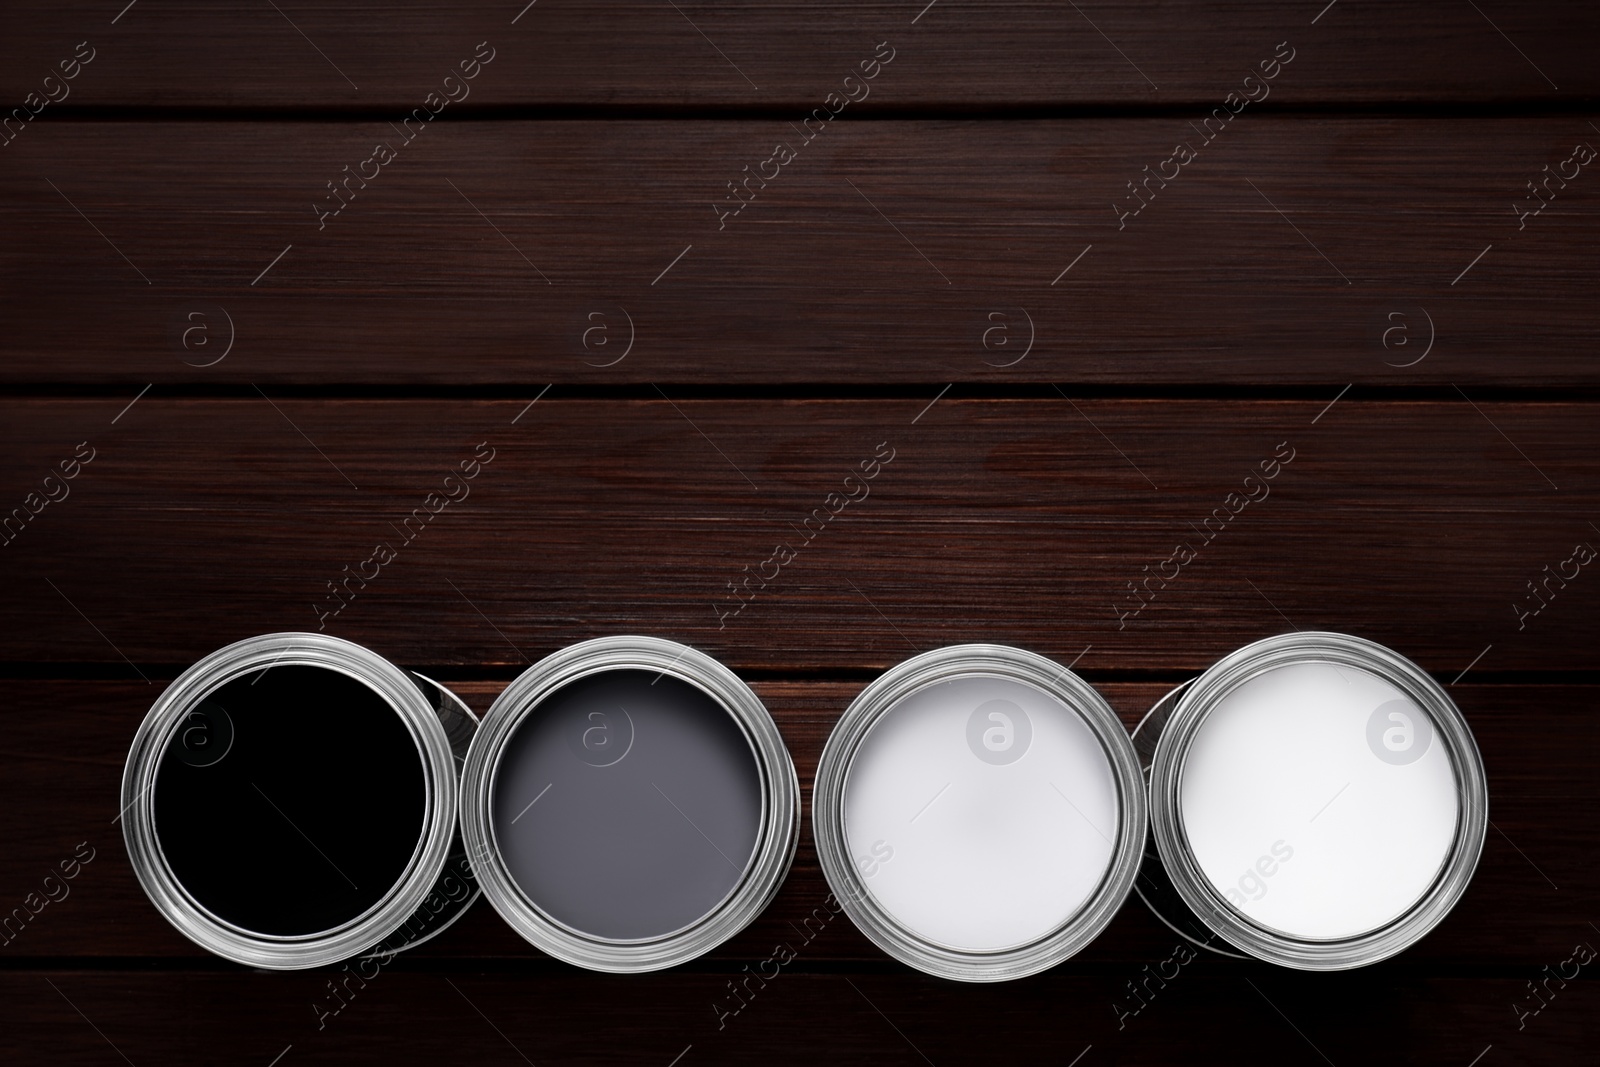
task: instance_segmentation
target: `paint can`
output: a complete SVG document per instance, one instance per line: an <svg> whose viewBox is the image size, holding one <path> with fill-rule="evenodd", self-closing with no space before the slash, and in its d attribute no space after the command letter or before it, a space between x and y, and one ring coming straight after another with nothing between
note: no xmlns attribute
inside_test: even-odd
<svg viewBox="0 0 1600 1067"><path fill-rule="evenodd" d="M1479 860L1487 825L1487 788L1481 757L1467 722L1442 687L1410 660L1374 642L1344 634L1301 632L1270 637L1237 650L1157 703L1135 732L1135 744L1148 773L1154 854L1138 889L1152 910L1179 933L1209 949L1240 953L1301 970L1339 970L1368 965L1400 953L1441 922L1465 891Z"/></svg>
<svg viewBox="0 0 1600 1067"><path fill-rule="evenodd" d="M838 902L865 935L890 955L916 969L945 978L977 982L1013 979L1042 971L1077 953L1100 933L1122 906L1138 872L1147 825L1145 789L1126 729L1102 696L1069 669L1034 653L995 644L945 647L902 662L871 683L846 710L828 739L817 773L812 821L820 864Z"/></svg>
<svg viewBox="0 0 1600 1067"><path fill-rule="evenodd" d="M242 640L212 653L184 672L158 698L134 736L123 777L121 822L130 861L142 887L163 917L193 942L226 959L264 969L314 968L360 955L391 955L434 936L462 914L479 893L456 828L458 769L477 722L468 707L436 682L404 671L365 647L326 634L279 633Z"/></svg>
<svg viewBox="0 0 1600 1067"><path fill-rule="evenodd" d="M549 955L595 971L641 972L673 966L704 954L750 924L773 897L791 865L798 839L798 783L793 763L773 720L755 693L728 668L691 647L652 637L618 636L587 641L556 652L527 669L496 699L472 743L463 775L461 822L467 848L488 901L515 931Z"/></svg>

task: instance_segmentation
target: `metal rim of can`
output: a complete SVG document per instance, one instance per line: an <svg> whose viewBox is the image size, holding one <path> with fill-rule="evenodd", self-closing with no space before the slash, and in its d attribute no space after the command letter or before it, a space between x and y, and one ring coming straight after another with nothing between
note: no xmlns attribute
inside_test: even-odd
<svg viewBox="0 0 1600 1067"><path fill-rule="evenodd" d="M451 844L439 877L415 913L377 947L388 956L408 951L432 940L456 924L480 897L481 892L466 856L464 843L457 847L460 840L459 826L456 822L451 837ZM415 670L407 670L407 675L424 683L445 702L435 711L442 717L444 703L451 705L474 733L480 719L460 696L443 684ZM445 734L451 752L457 784L471 735L464 741L451 735L451 728L445 728ZM467 894L458 900L450 896L446 884L458 874L466 880ZM404 940L391 947L390 943L394 938L403 936ZM413 927L420 923L423 928L421 933L413 933ZM435 923L430 923L441 911L445 917ZM442 895L437 912L431 904Z"/></svg>
<svg viewBox="0 0 1600 1067"><path fill-rule="evenodd" d="M1043 656L1007 645L968 644L940 648L902 661L868 685L848 707L828 737L818 767L813 793L813 835L820 864L833 895L857 927L884 952L913 968L943 978L972 982L994 982L1020 978L1051 968L1079 952L1102 932L1124 904L1138 875L1147 827L1146 795L1141 770L1126 728L1101 694L1071 670ZM1086 902L1060 926L1037 940L1016 948L992 952L959 951L914 934L875 900L849 855L845 837L843 804L845 789L856 754L876 723L903 699L932 685L965 677L999 677L1036 687L1077 713L1098 740L1110 766L1118 797L1118 825L1108 868Z"/></svg>
<svg viewBox="0 0 1600 1067"><path fill-rule="evenodd" d="M772 717L755 692L726 666L697 649L661 638L627 635L592 639L558 650L525 670L494 701L472 741L462 777L460 823L469 858L485 897L501 916L524 939L551 956L587 969L615 973L637 973L668 968L698 957L744 929L772 900L789 870L798 844L799 788L793 761ZM702 691L729 714L746 738L759 773L762 798L759 840L738 882L723 899L698 920L681 929L645 939L623 940L588 935L551 917L519 887L504 863L497 839L491 808L502 755L518 727L548 696L570 683L598 673L627 669L660 672Z"/></svg>
<svg viewBox="0 0 1600 1067"><path fill-rule="evenodd" d="M1140 877L1135 886L1135 893L1158 920L1185 940L1212 953L1234 959L1245 960L1251 957L1218 946L1219 936L1196 917L1180 902L1171 900L1177 893L1162 864L1153 834L1147 839ZM1176 686L1152 706L1130 734L1142 767L1147 791L1151 763L1159 736L1179 696L1193 683L1192 678Z"/></svg>
<svg viewBox="0 0 1600 1067"><path fill-rule="evenodd" d="M123 833L129 860L144 891L165 919L192 941L216 955L256 968L282 970L313 968L345 960L375 946L397 930L422 906L444 867L455 829L457 780L449 741L422 692L400 668L363 646L324 633L284 632L243 639L207 655L173 681L148 712L132 741L121 787ZM417 746L424 778L425 814L423 830L403 876L378 903L339 927L308 935L269 935L250 931L215 916L186 891L164 860L156 833L152 793L161 757L187 712L223 684L272 666L312 666L336 671L368 686L396 712Z"/></svg>
<svg viewBox="0 0 1600 1067"><path fill-rule="evenodd" d="M1451 698L1433 678L1404 656L1371 640L1340 633L1304 631L1261 639L1230 653L1184 687L1156 739L1149 780L1151 825L1160 859L1180 897L1198 919L1230 945L1255 958L1304 971L1336 971L1365 966L1392 957L1418 941L1443 920L1464 893L1476 869L1487 830L1488 795L1481 755L1468 725ZM1179 793L1187 753L1205 719L1223 698L1245 682L1284 665L1318 662L1364 670L1395 686L1431 717L1437 736L1446 746L1461 803L1449 852L1432 884L1404 914L1368 933L1340 939L1295 938L1247 919L1222 896L1199 868L1183 828Z"/></svg>

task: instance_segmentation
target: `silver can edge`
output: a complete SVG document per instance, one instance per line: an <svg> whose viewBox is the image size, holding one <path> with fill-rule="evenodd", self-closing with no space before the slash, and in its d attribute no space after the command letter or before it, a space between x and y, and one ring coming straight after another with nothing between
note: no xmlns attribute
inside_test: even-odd
<svg viewBox="0 0 1600 1067"><path fill-rule="evenodd" d="M512 929L546 954L583 968L612 973L640 973L672 967L703 955L744 929L769 905L787 875L798 847L800 809L798 777L790 754L768 710L751 688L728 667L695 648L665 639L632 634L591 639L557 650L526 669L496 698L473 737L462 776L459 820L468 856L485 897ZM500 759L515 730L548 694L573 681L600 672L626 669L656 671L702 690L730 715L748 740L760 775L763 806L758 844L737 885L710 912L688 927L652 938L624 942L584 934L549 917L520 890L501 858L490 810Z"/></svg>
<svg viewBox="0 0 1600 1067"><path fill-rule="evenodd" d="M284 632L243 639L204 656L172 682L147 713L131 743L121 787L121 815L125 848L139 883L164 919L201 948L235 962L268 970L292 970L322 966L357 956L397 930L421 906L444 867L455 826L457 778L445 733L421 692L399 667L363 646L330 635L305 632ZM253 933L214 916L190 896L167 866L157 839L151 794L161 757L171 734L189 708L220 685L258 670L287 665L315 666L336 671L371 687L399 716L416 743L424 774L426 815L423 833L404 875L379 902L358 917L334 929L310 935L290 937Z"/></svg>
<svg viewBox="0 0 1600 1067"><path fill-rule="evenodd" d="M938 977L967 982L998 982L1024 977L1048 969L1073 956L1098 936L1122 907L1139 872L1148 821L1143 776L1126 728L1101 694L1071 670L1043 656L1014 647L988 644L945 646L900 662L869 684L848 707L829 735L820 760L813 791L813 835L820 865L834 897L856 925L880 949L909 966ZM1061 701L1085 721L1105 752L1118 794L1119 817L1110 866L1085 904L1054 932L1019 948L985 953L962 951L932 943L904 928L873 899L855 865L849 861L843 826L843 791L855 753L876 721L906 695L937 682L968 676L998 676L1030 684Z"/></svg>
<svg viewBox="0 0 1600 1067"><path fill-rule="evenodd" d="M1381 644L1352 635L1320 631L1299 631L1265 638L1239 648L1214 664L1187 686L1161 730L1150 769L1149 785L1152 832L1162 864L1183 901L1204 924L1229 944L1255 958L1305 971L1338 971L1369 965L1392 957L1418 941L1446 917L1465 892L1476 869L1486 835L1488 815L1487 783L1480 752L1466 720L1442 686L1412 661ZM1195 862L1182 826L1178 797L1185 755L1202 722L1221 697L1247 681L1277 667L1304 662L1327 662L1367 671L1395 685L1429 714L1447 749L1461 803L1450 851L1437 877L1414 905L1397 919L1367 934L1336 940L1297 939L1243 918L1211 885Z"/></svg>

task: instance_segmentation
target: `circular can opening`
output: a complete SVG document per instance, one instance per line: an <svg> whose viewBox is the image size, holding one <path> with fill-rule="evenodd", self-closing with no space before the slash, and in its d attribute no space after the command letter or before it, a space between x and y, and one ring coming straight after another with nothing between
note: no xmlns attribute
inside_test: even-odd
<svg viewBox="0 0 1600 1067"><path fill-rule="evenodd" d="M184 934L217 955L263 968L311 968L355 955L382 943L392 952L435 933L469 903L476 889L445 868L454 832L455 765L439 708L401 670L362 647L321 634L278 634L242 641L211 654L174 681L153 706L134 738L123 781L124 834L136 875L160 912Z"/></svg>
<svg viewBox="0 0 1600 1067"><path fill-rule="evenodd" d="M1145 835L1144 791L1128 734L1105 701L1076 675L1048 659L1004 646L972 645L941 649L901 663L869 686L845 712L824 749L814 801L814 829L821 863L834 895L864 933L892 956L928 973L972 982L1017 978L1053 966L1082 948L1111 920L1133 884Z"/></svg>
<svg viewBox="0 0 1600 1067"><path fill-rule="evenodd" d="M747 925L772 897L791 863L797 839L798 785L792 763L770 716L755 694L727 669L695 649L654 638L618 637L586 642L554 654L525 672L497 699L470 750L464 775L462 822L465 839L491 904L529 941L558 958L599 971L642 971L671 966L700 955Z"/></svg>
<svg viewBox="0 0 1600 1067"><path fill-rule="evenodd" d="M1367 965L1396 954L1438 924L1464 891L1478 860L1487 823L1487 795L1481 760L1466 722L1442 688L1410 661L1372 642L1340 634L1299 633L1266 639L1233 653L1158 707L1140 728L1140 749L1149 753L1153 834L1167 884L1209 934L1248 954L1301 969L1330 970ZM1185 933L1196 929L1189 916L1162 917ZM1158 914L1173 911L1172 899L1146 897Z"/></svg>
<svg viewBox="0 0 1600 1067"><path fill-rule="evenodd" d="M152 796L157 844L174 877L201 908L234 927L276 937L312 937L354 922L382 901L410 864L423 839L426 783L420 752L402 721L375 691L352 677L324 667L290 664L224 683L184 714L160 758Z"/></svg>

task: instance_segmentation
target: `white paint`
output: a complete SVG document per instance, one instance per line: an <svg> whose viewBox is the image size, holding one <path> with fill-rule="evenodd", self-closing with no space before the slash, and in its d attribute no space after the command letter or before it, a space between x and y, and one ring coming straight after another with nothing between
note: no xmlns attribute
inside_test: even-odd
<svg viewBox="0 0 1600 1067"><path fill-rule="evenodd" d="M1181 822L1202 872L1245 916L1282 934L1309 939L1349 938L1382 928L1408 911L1434 882L1447 856L1460 809L1454 770L1430 717L1392 684L1359 668L1302 662L1275 668L1224 695L1197 731L1183 767L1179 793Z"/></svg>
<svg viewBox="0 0 1600 1067"><path fill-rule="evenodd" d="M1057 699L1032 685L1000 677L978 676L938 683L910 694L888 709L865 737L850 766L843 792L844 839L871 895L896 920L916 935L954 950L997 951L1033 943L1061 927L1083 905L1108 871L1118 830L1119 808L1111 763L1084 719ZM969 725L977 709L995 699L1021 707L1025 723L980 714L972 742L990 758L981 758L969 742ZM1008 764L988 761L1008 759L1025 743L1025 752Z"/></svg>

